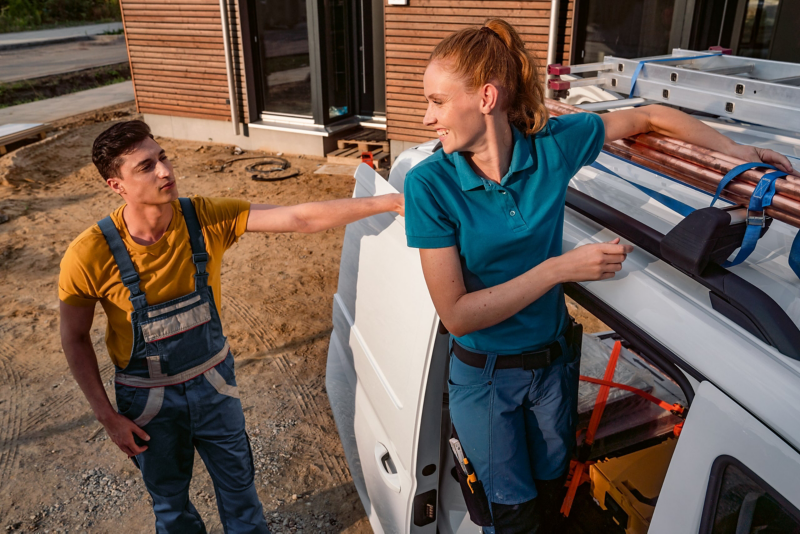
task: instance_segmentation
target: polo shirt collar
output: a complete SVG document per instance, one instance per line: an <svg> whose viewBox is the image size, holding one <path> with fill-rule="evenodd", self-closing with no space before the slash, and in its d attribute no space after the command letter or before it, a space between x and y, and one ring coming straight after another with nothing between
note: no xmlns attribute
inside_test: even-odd
<svg viewBox="0 0 800 534"><path fill-rule="evenodd" d="M516 127L512 125L513 145L512 159L507 173L501 180L501 185L505 185L510 176L517 172L530 168L534 164L531 149L531 140L526 138ZM453 156L457 172L460 179L462 190L467 191L475 189L480 187L484 187L484 179L476 174L466 159L460 152L455 152Z"/></svg>

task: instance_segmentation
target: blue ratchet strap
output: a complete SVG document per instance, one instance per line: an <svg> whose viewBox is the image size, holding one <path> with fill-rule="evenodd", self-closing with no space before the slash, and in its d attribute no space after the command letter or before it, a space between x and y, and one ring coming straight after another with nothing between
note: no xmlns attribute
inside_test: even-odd
<svg viewBox="0 0 800 534"><path fill-rule="evenodd" d="M629 165L639 168L651 174L653 174L682 186L707 195L711 195L708 192L671 177L660 172L635 162L603 150L602 153L606 155L624 162ZM724 198L723 201L728 202Z"/></svg>
<svg viewBox="0 0 800 534"><path fill-rule="evenodd" d="M717 53L707 54L697 56L683 57L672 57L639 61L637 66L631 79L631 87L629 93L629 98L634 98L634 92L638 77L646 63L685 61L700 59L722 55L722 51Z"/></svg>
<svg viewBox="0 0 800 534"><path fill-rule="evenodd" d="M696 209L688 205L673 198L648 188L625 178L616 173L596 161L590 165L593 167L618 178L632 185L652 198L668 208L685 217L692 213ZM649 172L655 172L651 170Z"/></svg>
<svg viewBox="0 0 800 534"><path fill-rule="evenodd" d="M796 275L800 278L800 230L794 240L790 251L788 263Z"/></svg>
<svg viewBox="0 0 800 534"><path fill-rule="evenodd" d="M760 162L751 162L738 165L726 174L718 185L714 196L711 202L710 206L713 207L715 203L720 197L722 191L732 180L748 170L759 167L777 170L777 168L768 164Z"/></svg>
<svg viewBox="0 0 800 534"><path fill-rule="evenodd" d="M718 186L711 205L715 203L725 186L732 180L747 170L758 167L774 169L774 171L763 175L751 196L748 208L747 225L741 248L733 260L725 262L722 266L727 268L742 263L753 251L762 234L762 230L765 224L764 208L770 206L775 193L775 183L777 179L789 174L783 171L777 170L774 166L760 162L741 164L728 172ZM760 215L750 215L754 212L760 212Z"/></svg>

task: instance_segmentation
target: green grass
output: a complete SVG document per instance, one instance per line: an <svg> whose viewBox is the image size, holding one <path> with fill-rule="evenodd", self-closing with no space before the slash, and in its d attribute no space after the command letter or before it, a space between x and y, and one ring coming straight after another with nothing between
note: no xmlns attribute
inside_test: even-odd
<svg viewBox="0 0 800 534"><path fill-rule="evenodd" d="M53 29L63 28L96 24L102 24L116 22L121 22L121 18L105 18L94 20L61 21L38 24L34 25L6 20L0 15L0 34L7 33ZM110 34L109 35L121 34L122 30L105 32L102 35Z"/></svg>
<svg viewBox="0 0 800 534"><path fill-rule="evenodd" d="M76 92L105 86L129 80L130 74L128 62L115 65L102 67L71 73L9 83L0 84L0 108L12 106L42 100Z"/></svg>

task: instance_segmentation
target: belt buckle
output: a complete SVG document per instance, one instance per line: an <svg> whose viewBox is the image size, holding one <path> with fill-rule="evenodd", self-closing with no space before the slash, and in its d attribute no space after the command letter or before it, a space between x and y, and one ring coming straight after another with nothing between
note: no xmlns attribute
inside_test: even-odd
<svg viewBox="0 0 800 534"><path fill-rule="evenodd" d="M548 349L523 353L521 354L522 360L522 366L524 370L534 370L543 368L550 364L551 356L549 347ZM542 364L543 360L545 364Z"/></svg>

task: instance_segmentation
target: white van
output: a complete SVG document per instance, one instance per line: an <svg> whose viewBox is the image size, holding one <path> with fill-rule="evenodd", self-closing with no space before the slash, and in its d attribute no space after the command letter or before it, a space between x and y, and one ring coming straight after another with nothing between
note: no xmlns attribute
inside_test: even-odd
<svg viewBox="0 0 800 534"><path fill-rule="evenodd" d="M688 409L684 425L676 430L682 419L627 391L612 390L591 456L590 482L581 486L570 516L570 533L649 532L655 534L800 533L800 281L787 264L788 251L798 230L775 220L747 262L727 270L713 263L702 269L705 260L692 244L696 232L677 214L631 183L657 191L698 209L709 206L710 196L602 152L597 162L613 173L585 166L570 183L564 227L563 250L620 237L636 248L612 280L566 284L565 293L612 330L584 336L581 374L601 378L613 343L621 341L624 352L614 378ZM354 482L375 533L479 533L481 528L470 521L460 487L453 475L447 390L448 335L439 331L439 320L423 279L418 250L407 248L403 217L384 213L349 225L345 234L327 366L326 387ZM436 140L403 152L395 161L388 182L363 165L357 169L354 197L363 197L402 190L407 170L437 150ZM719 130L738 141L777 149L800 163L800 137L716 124ZM584 429L598 386L582 381L580 411Z"/></svg>

